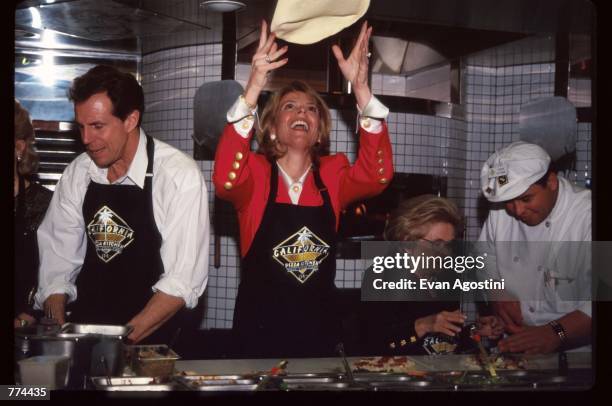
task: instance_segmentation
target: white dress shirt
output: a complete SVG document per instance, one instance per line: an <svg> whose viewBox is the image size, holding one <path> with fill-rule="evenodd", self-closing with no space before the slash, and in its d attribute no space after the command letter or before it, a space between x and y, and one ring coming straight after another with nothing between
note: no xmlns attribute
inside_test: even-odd
<svg viewBox="0 0 612 406"><path fill-rule="evenodd" d="M184 299L187 308L195 307L206 286L208 277L208 260L210 229L207 188L202 174L195 161L177 149L155 138L152 188L154 220L162 238L160 253L165 272L151 289ZM57 185L45 217L38 230L38 237L40 260L39 287L35 298L36 308L42 308L44 301L51 294L64 293L68 295L68 303L78 298L75 282L82 267L86 252L87 244L82 208L89 181L108 185L107 169L97 167L87 154L83 152L65 170ZM114 185L136 185L143 189L148 161L146 149L146 135L141 128L137 151L126 175L115 181ZM114 292L108 292L110 298Z"/></svg>
<svg viewBox="0 0 612 406"><path fill-rule="evenodd" d="M509 215L504 209L491 211L483 227L479 240L485 243L487 255L486 263L487 277L505 280L505 288L520 299L523 319L526 325L542 325L559 318L575 310L579 310L591 317L591 300L568 300L568 298L585 299L590 295L592 270L589 244L579 244L570 242L591 241L591 191L573 185L563 177L559 177L559 191L557 201L549 216L537 226L529 226Z"/></svg>
<svg viewBox="0 0 612 406"><path fill-rule="evenodd" d="M285 171L277 161L277 166L281 174L283 180L288 190L288 193L293 205L297 205L299 201L300 196L303 189L304 182L311 168L309 167L300 177L296 182Z"/></svg>

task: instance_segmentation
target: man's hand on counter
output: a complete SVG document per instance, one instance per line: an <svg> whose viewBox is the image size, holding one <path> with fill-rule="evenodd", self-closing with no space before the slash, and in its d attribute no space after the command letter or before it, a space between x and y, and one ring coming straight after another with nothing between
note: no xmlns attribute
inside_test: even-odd
<svg viewBox="0 0 612 406"><path fill-rule="evenodd" d="M51 315L53 319L57 320L57 322L62 326L65 322L65 308L67 300L67 295L62 293L60 294L52 294L45 300L44 305L44 311L45 315Z"/></svg>
<svg viewBox="0 0 612 406"><path fill-rule="evenodd" d="M150 335L169 319L185 305L185 301L181 298L169 295L158 290L153 296L146 305L144 309L129 321L127 324L134 328L127 338L133 343L137 343Z"/></svg>
<svg viewBox="0 0 612 406"><path fill-rule="evenodd" d="M555 332L546 324L541 326L526 326L519 332L514 334L506 339L502 340L498 343L498 347L501 352L523 352L527 354L543 354L555 352L560 347L561 341Z"/></svg>

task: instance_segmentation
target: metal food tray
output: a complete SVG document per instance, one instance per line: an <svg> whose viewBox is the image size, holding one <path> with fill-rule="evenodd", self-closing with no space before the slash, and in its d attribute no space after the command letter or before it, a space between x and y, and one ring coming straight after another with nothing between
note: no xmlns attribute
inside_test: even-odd
<svg viewBox="0 0 612 406"><path fill-rule="evenodd" d="M99 387L113 386L120 385L143 385L161 383L153 377L92 377L91 380L94 386Z"/></svg>
<svg viewBox="0 0 612 406"><path fill-rule="evenodd" d="M287 390L319 391L347 390L354 390L361 389L363 388L356 387L346 382L329 382L325 383L317 382L304 382L300 383L286 383L284 388Z"/></svg>
<svg viewBox="0 0 612 406"><path fill-rule="evenodd" d="M67 323L62 326L60 331L56 336L60 338L67 338L91 335L104 336L120 339L126 338L134 328L132 326L116 325L83 324Z"/></svg>
<svg viewBox="0 0 612 406"><path fill-rule="evenodd" d="M330 373L293 373L291 374L280 375L276 378L283 380L281 381L287 384L307 384L311 383L315 384L320 383L330 383L343 382L345 379L344 375L338 373L334 374Z"/></svg>
<svg viewBox="0 0 612 406"><path fill-rule="evenodd" d="M412 390L416 390L421 389L428 388L434 385L432 381L426 380L411 380L407 381L398 382L384 381L376 381L367 383L372 390L387 390L391 391ZM449 385L444 385L447 387Z"/></svg>
<svg viewBox="0 0 612 406"><path fill-rule="evenodd" d="M102 389L108 391L125 391L130 392L139 391L173 391L181 388L175 385L171 384L151 384L147 385L127 385L107 386Z"/></svg>
<svg viewBox="0 0 612 406"><path fill-rule="evenodd" d="M247 391L264 390L271 389L268 387L263 388L258 385L264 377L256 373L249 375L199 375L175 376L174 379L182 384L189 389L199 391ZM273 377L273 387L283 390L310 390L317 391L340 390L349 390L354 388L348 382L344 381L343 375L337 374L319 374L309 373L307 374L283 374Z"/></svg>
<svg viewBox="0 0 612 406"><path fill-rule="evenodd" d="M199 386L212 385L249 385L258 383L258 379L243 375L190 375L186 376L177 376L175 379L180 382L191 388L198 388Z"/></svg>
<svg viewBox="0 0 612 406"><path fill-rule="evenodd" d="M197 387L193 387L189 389L199 391L218 391L222 392L227 391L256 391L258 384L234 384L232 385L201 385Z"/></svg>
<svg viewBox="0 0 612 406"><path fill-rule="evenodd" d="M174 379L188 389L198 391L253 391L257 389L258 380L256 377L244 375L190 375L186 376L175 376Z"/></svg>
<svg viewBox="0 0 612 406"><path fill-rule="evenodd" d="M419 377L414 378L406 374L395 373L379 372L354 372L353 375L355 382L363 382L367 383L372 382L401 382L410 381L415 379L419 379Z"/></svg>
<svg viewBox="0 0 612 406"><path fill-rule="evenodd" d="M97 390L114 391L171 391L183 388L171 381L164 382L154 377L92 377L91 382Z"/></svg>

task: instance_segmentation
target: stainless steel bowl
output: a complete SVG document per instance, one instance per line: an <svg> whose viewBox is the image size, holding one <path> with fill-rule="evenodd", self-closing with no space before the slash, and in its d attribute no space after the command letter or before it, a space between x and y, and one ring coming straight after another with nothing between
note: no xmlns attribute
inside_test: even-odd
<svg viewBox="0 0 612 406"><path fill-rule="evenodd" d="M86 386L88 376L116 376L122 373L124 365L124 356L123 343L132 327L122 326L95 325L66 323L59 332L23 331L16 331L15 343L22 357L27 357L41 355L63 355L71 357L71 366L68 387L74 389L80 389ZM100 362L103 356L107 364Z"/></svg>

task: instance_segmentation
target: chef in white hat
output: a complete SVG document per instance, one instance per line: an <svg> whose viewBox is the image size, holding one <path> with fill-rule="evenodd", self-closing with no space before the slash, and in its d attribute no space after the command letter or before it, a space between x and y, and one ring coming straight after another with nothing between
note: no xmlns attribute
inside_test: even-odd
<svg viewBox="0 0 612 406"><path fill-rule="evenodd" d="M546 353L582 346L589 343L591 330L591 301L585 300L590 290L591 269L589 245L581 242L591 241L591 192L574 185L554 172L549 154L538 145L520 141L511 144L491 155L483 166L481 173L481 186L484 196L493 204L479 238L487 252L486 276L505 281L505 293L493 297L493 309L504 322L510 336L499 343L500 351L535 353Z"/></svg>

